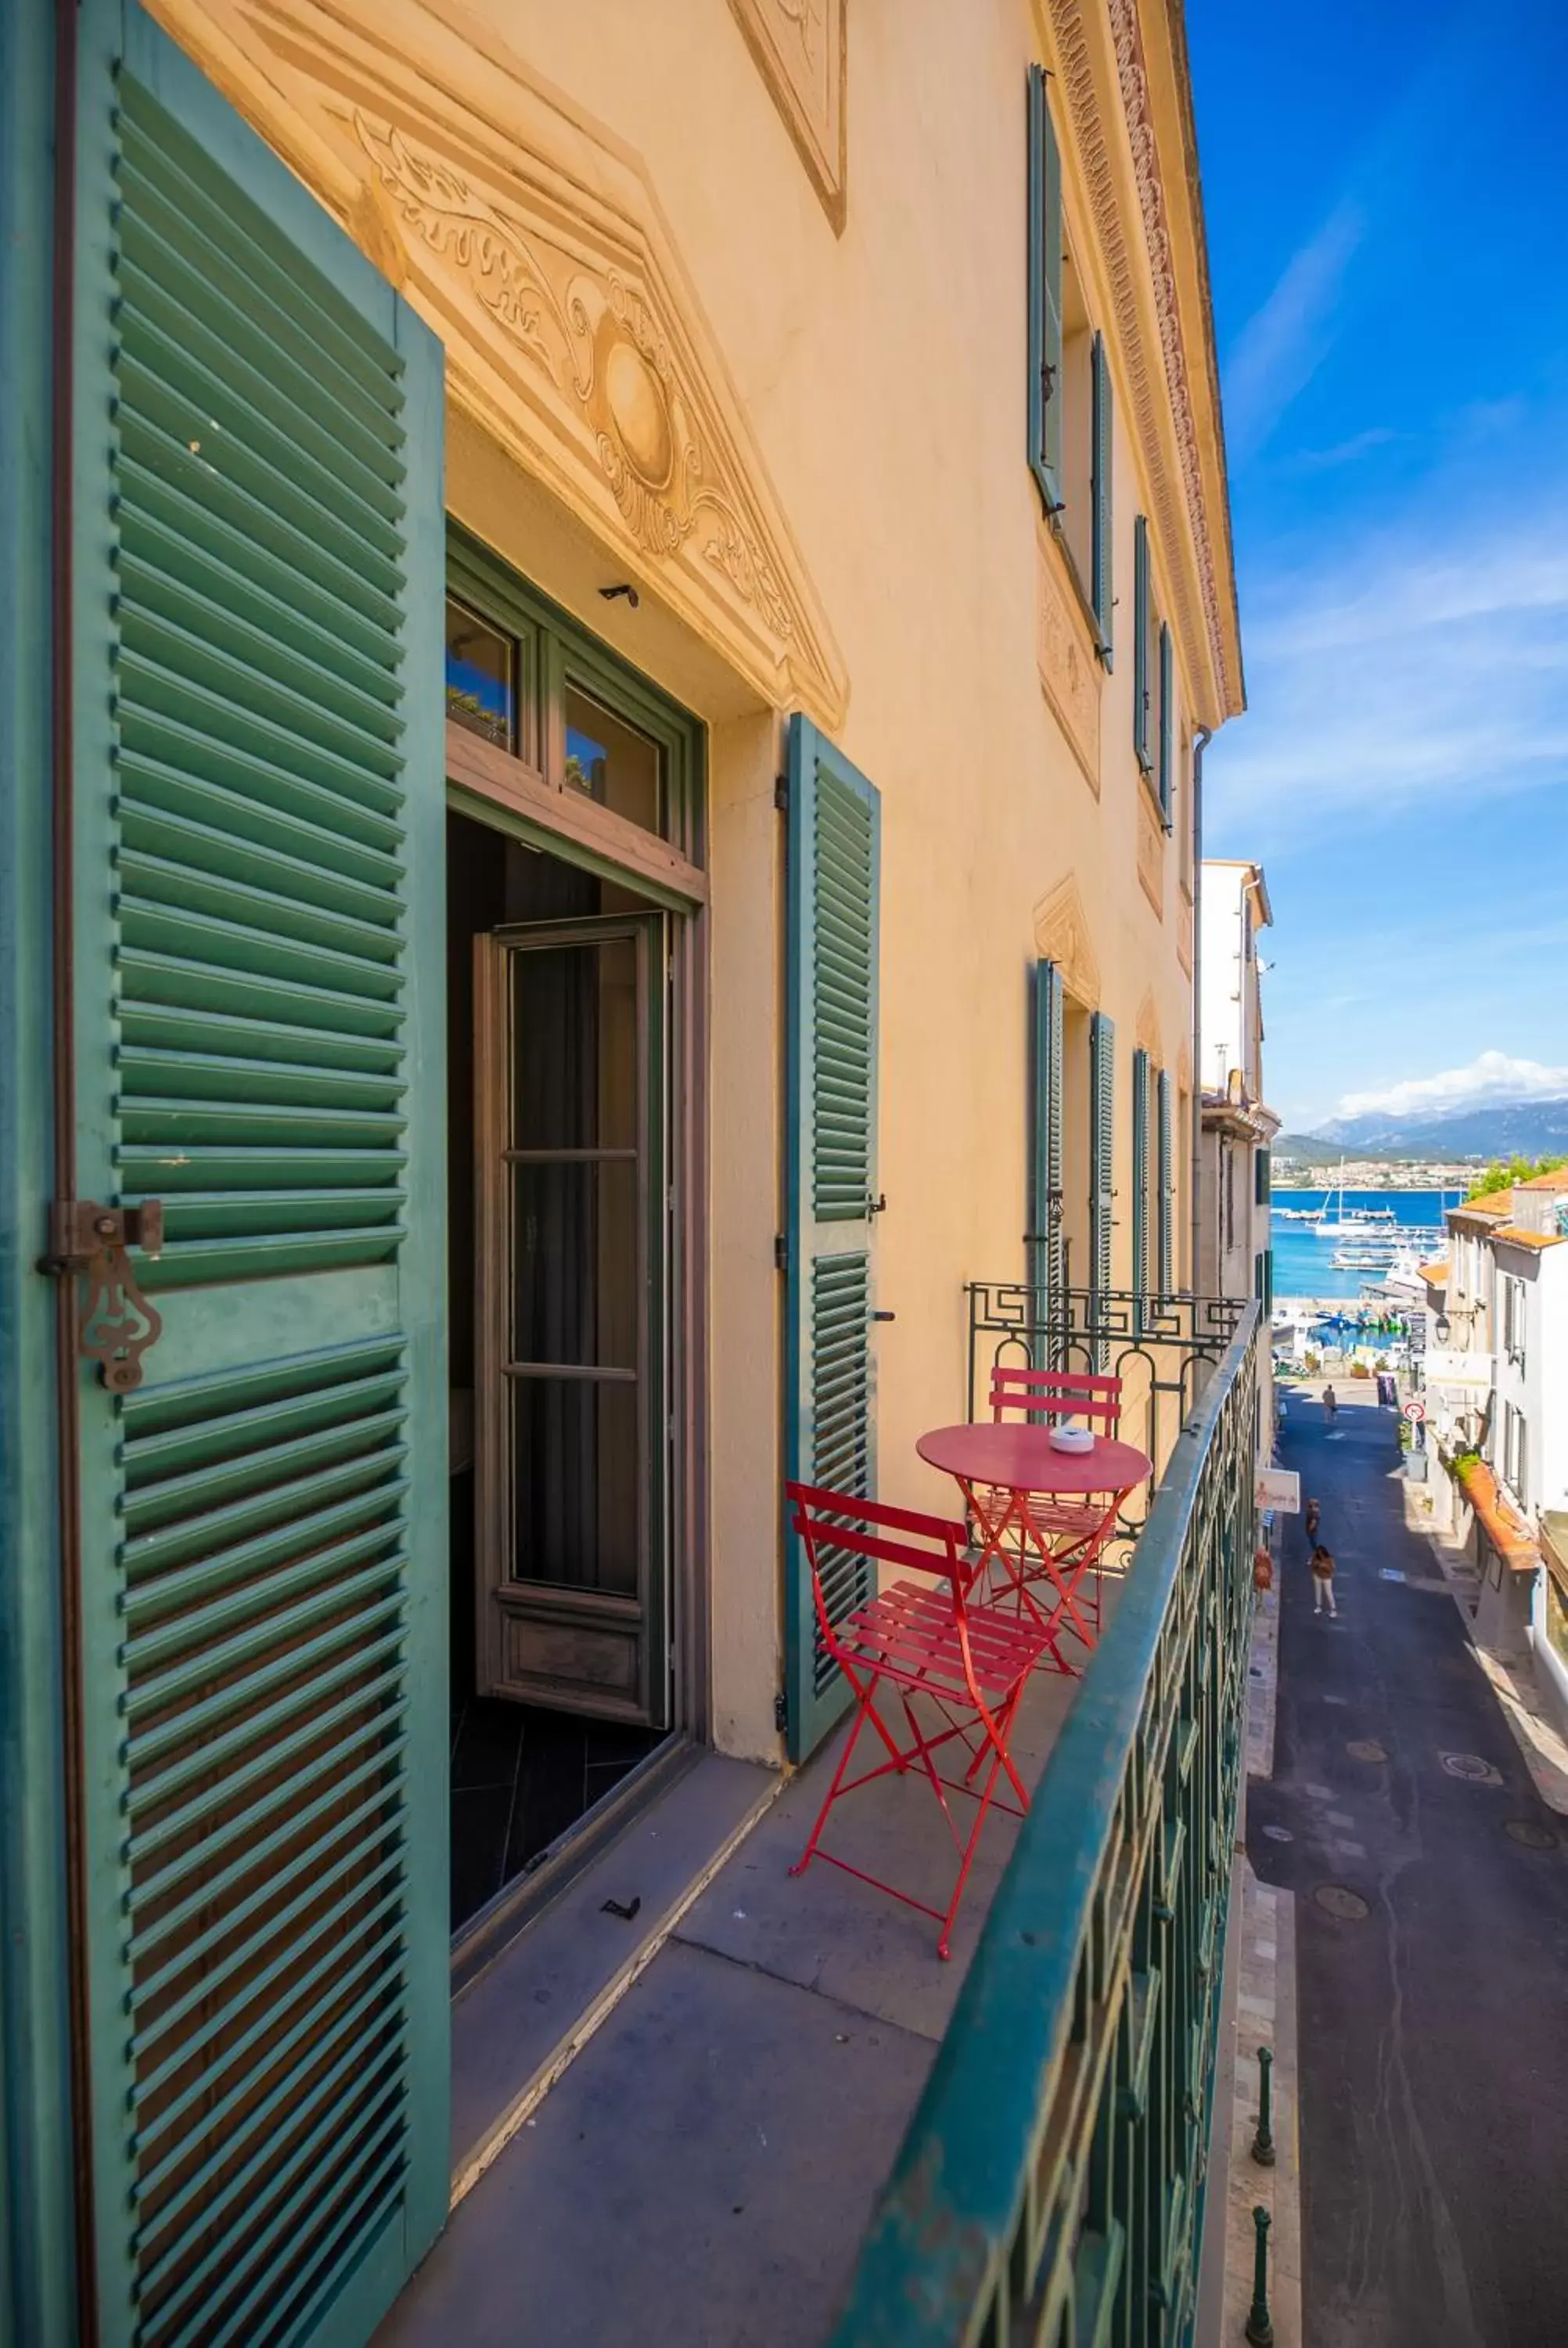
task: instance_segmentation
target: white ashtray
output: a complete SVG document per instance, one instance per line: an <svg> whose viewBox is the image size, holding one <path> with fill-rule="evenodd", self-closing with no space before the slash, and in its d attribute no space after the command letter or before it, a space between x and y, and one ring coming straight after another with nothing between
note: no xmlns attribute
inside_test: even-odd
<svg viewBox="0 0 1568 2348"><path fill-rule="evenodd" d="M1050 1441L1052 1447L1061 1452L1080 1455L1092 1451L1095 1438L1091 1429L1084 1425L1069 1422L1052 1427L1050 1434Z"/></svg>

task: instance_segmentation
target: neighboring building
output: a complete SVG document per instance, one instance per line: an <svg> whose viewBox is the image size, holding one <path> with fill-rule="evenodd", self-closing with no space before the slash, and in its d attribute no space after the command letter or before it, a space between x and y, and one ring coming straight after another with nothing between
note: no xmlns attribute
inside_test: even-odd
<svg viewBox="0 0 1568 2348"><path fill-rule="evenodd" d="M1263 1022L1258 939L1273 921L1263 870L1254 861L1204 859L1201 893L1201 1109L1203 1154L1199 1184L1198 1290L1205 1295L1258 1296L1267 1319L1273 1307L1270 1146L1281 1121L1264 1101ZM1272 1428L1272 1390L1266 1377L1260 1394Z"/></svg>
<svg viewBox="0 0 1568 2348"><path fill-rule="evenodd" d="M1468 1201L1447 1214L1450 1243L1438 1331L1442 1349L1428 1365L1429 1407L1439 1445L1450 1459L1478 1450L1485 1462L1481 1476L1461 1468L1460 1488L1471 1509L1483 1584L1477 1634L1503 1648L1532 1645L1542 1691L1568 1727L1568 1665L1564 1663L1560 1585L1553 1580L1550 1527L1568 1513L1568 1174L1566 1169Z"/></svg>
<svg viewBox="0 0 1568 2348"><path fill-rule="evenodd" d="M1223 1257L1192 1262L1193 741L1242 707L1242 677L1196 159L1179 18L1155 1L897 9L776 0L156 0L10 1L5 35L3 549L0 924L14 1051L0 1073L0 1610L6 2121L17 2336L66 2343L73 2256L104 2341L182 2338L194 2292L222 2288L211 2337L261 2291L280 2336L364 2340L446 2218L450 1930L503 1904L621 1773L689 1741L775 1766L805 1757L841 1713L779 1501L786 1474L953 1509L914 1441L964 1407L967 1282L1146 1296L1266 1263L1266 1140L1252 940L1267 907L1255 867L1213 868L1212 917L1245 958L1235 1047L1204 1123L1226 1171ZM52 154L75 141L76 188L51 246ZM497 1804L463 1740L483 1731L514 1794Z"/></svg>

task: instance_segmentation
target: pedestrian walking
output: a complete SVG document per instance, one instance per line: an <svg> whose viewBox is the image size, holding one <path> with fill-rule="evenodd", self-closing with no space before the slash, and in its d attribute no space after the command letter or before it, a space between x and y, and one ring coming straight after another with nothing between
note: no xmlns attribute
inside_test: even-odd
<svg viewBox="0 0 1568 2348"><path fill-rule="evenodd" d="M1328 1385L1324 1388L1323 1400L1326 1416L1328 1421L1332 1422L1336 1415L1337 1406L1337 1397L1332 1385Z"/></svg>
<svg viewBox="0 0 1568 2348"><path fill-rule="evenodd" d="M1334 1589L1335 1560L1327 1547L1319 1543L1313 1550L1310 1565L1314 1586L1314 1613L1321 1613L1326 1601L1328 1614L1337 1616Z"/></svg>
<svg viewBox="0 0 1568 2348"><path fill-rule="evenodd" d="M1309 1497L1305 1504L1304 1518L1304 1529L1308 1540L1316 1547L1320 1520L1320 1504L1317 1498Z"/></svg>

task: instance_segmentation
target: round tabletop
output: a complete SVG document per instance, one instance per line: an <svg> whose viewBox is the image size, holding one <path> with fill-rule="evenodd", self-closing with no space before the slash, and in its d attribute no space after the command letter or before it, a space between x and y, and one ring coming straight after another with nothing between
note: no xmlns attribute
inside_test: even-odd
<svg viewBox="0 0 1568 2348"><path fill-rule="evenodd" d="M918 1437L916 1451L930 1465L970 1484L988 1484L1014 1490L1056 1495L1128 1491L1147 1478L1153 1465L1148 1456L1132 1445L1099 1436L1089 1452L1066 1452L1052 1446L1046 1426L1017 1421L996 1423L968 1423L935 1429Z"/></svg>

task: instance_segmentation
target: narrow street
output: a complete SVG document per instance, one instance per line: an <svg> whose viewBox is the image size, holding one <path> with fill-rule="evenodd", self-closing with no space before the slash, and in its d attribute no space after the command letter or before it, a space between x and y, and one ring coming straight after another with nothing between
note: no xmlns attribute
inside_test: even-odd
<svg viewBox="0 0 1568 2348"><path fill-rule="evenodd" d="M1296 1895L1305 2339L1316 2348L1550 2348L1566 2336L1568 2242L1562 2222L1562 2181L1568 2173L1568 1831L1537 1795L1430 1549L1404 1525L1393 1414L1356 1398L1329 1426L1314 1390L1288 1393L1279 1458L1322 1503L1322 1536L1337 1558L1338 1619L1315 1618L1301 1519L1285 1524L1276 1774L1249 1795L1248 1853L1260 1879Z"/></svg>

